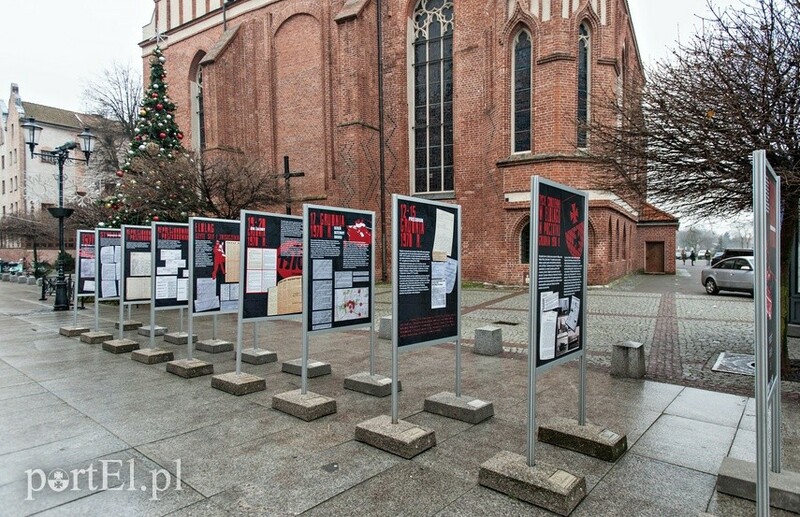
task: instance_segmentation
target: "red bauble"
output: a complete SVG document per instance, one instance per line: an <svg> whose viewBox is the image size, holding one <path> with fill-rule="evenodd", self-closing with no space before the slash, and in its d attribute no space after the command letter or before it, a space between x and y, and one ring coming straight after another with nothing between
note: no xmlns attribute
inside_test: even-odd
<svg viewBox="0 0 800 517"><path fill-rule="evenodd" d="M176 137L177 137L178 140L182 140L184 136L182 133L177 133Z"/></svg>
<svg viewBox="0 0 800 517"><path fill-rule="evenodd" d="M159 103L155 106L155 107L157 111L161 111L163 108L164 107L163 104Z"/></svg>
<svg viewBox="0 0 800 517"><path fill-rule="evenodd" d="M152 95L151 93L151 98L156 99L158 98L158 93L153 93Z"/></svg>
<svg viewBox="0 0 800 517"><path fill-rule="evenodd" d="M116 170L116 176L121 178L122 176L123 178L124 172L122 170L118 170L117 172Z"/></svg>
<svg viewBox="0 0 800 517"><path fill-rule="evenodd" d="M159 138L163 140L164 139L167 137L167 134L163 132L159 133Z"/></svg>
<svg viewBox="0 0 800 517"><path fill-rule="evenodd" d="M159 216L153 216L152 219L154 221L158 221L160 220Z"/></svg>

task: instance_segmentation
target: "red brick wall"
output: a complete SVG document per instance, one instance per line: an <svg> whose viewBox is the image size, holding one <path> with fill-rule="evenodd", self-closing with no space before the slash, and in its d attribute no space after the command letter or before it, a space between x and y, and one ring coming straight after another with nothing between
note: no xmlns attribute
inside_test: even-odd
<svg viewBox="0 0 800 517"><path fill-rule="evenodd" d="M562 19L561 0L551 0L551 19L545 22L530 13L528 0L521 0L513 13L506 12L509 2L455 2L455 25L453 42L455 194L445 201L462 205L463 275L465 279L520 284L529 266L520 260L519 235L529 214L528 202L506 201L506 195L529 193L531 176L537 174L580 189L600 190L591 162L576 147L577 30L582 21L591 29L591 112L594 117L608 118L601 106L614 98L618 72L622 69L622 47L627 47L627 74L640 73L624 0L607 0L606 25L591 8L592 1L584 0L570 18ZM381 223L380 204L376 29L375 2L366 2L358 16L336 22L345 0L280 0L241 15L229 15L228 28L240 26L235 38L206 71L206 137L209 147L237 148L263 156L280 172L284 153L290 156L293 170L303 170L307 176L291 180L298 214L302 200L376 211L377 262L380 266ZM387 218L393 193L412 194L409 163L408 26L414 0L384 0L383 28L386 162L385 173ZM604 283L642 267L642 240L636 223L642 200L633 198L602 201L591 192L590 276L591 283ZM523 26L531 33L533 45L533 153L511 155L511 68L514 37ZM198 51L208 52L223 33L220 24L185 38L194 25L190 22L170 32L166 50L171 92L179 107L178 123L189 132L189 68ZM249 0L239 0L237 9L244 9ZM674 250L674 232L668 241Z"/></svg>

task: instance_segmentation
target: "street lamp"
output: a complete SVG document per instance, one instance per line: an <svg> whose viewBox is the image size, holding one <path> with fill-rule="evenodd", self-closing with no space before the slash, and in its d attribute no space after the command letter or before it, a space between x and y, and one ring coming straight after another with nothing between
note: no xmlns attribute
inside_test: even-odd
<svg viewBox="0 0 800 517"><path fill-rule="evenodd" d="M34 149L38 144L38 140L43 127L37 124L34 118L29 118L20 127L24 130L25 142L30 150L31 158L38 156L54 159L58 166L58 208L48 208L49 213L58 219L59 249L59 255L57 261L57 272L54 311L60 311L69 310L69 301L64 273L64 219L69 217L73 213L73 209L63 207L63 200L64 164L68 161L88 163L93 147L93 141L95 137L88 128L76 136L82 140L81 148L84 153L85 159L70 157L68 152L79 147L78 143L69 141L51 151L47 151L35 154Z"/></svg>

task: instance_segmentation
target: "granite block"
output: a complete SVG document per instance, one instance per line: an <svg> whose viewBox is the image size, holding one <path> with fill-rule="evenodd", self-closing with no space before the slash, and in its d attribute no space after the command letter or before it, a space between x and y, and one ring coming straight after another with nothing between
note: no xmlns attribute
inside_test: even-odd
<svg viewBox="0 0 800 517"><path fill-rule="evenodd" d="M266 384L265 379L257 376L245 373L236 374L235 372L222 374L213 376L211 383L212 388L215 388L233 395L240 396L266 390Z"/></svg>
<svg viewBox="0 0 800 517"><path fill-rule="evenodd" d="M717 479L717 491L725 494L756 501L756 463L727 457L722 460ZM769 494L770 506L796 513L800 513L800 474L782 469L781 473L769 472Z"/></svg>
<svg viewBox="0 0 800 517"><path fill-rule="evenodd" d="M188 344L189 337L187 332L174 332L170 333L164 333L164 340L165 342L177 345L184 345ZM197 341L197 335L193 333L192 340L195 344Z"/></svg>
<svg viewBox="0 0 800 517"><path fill-rule="evenodd" d="M144 336L150 337L152 332L153 336L162 336L169 330L165 327L159 326L157 325L153 327L153 331L151 332L151 325L144 325L138 328L137 333Z"/></svg>
<svg viewBox="0 0 800 517"><path fill-rule="evenodd" d="M113 339L113 335L109 333L100 331L94 332L86 332L82 334L80 338L82 342L90 344L96 344L101 343L105 341Z"/></svg>
<svg viewBox="0 0 800 517"><path fill-rule="evenodd" d="M136 350L131 353L131 359L144 364L156 364L174 360L174 353L166 350L154 348L146 348L144 349Z"/></svg>
<svg viewBox="0 0 800 517"><path fill-rule="evenodd" d="M470 423L475 424L494 416L493 403L465 396L457 397L454 393L446 392L441 392L425 399L424 404L424 410L428 412Z"/></svg>
<svg viewBox="0 0 800 517"><path fill-rule="evenodd" d="M84 333L88 332L91 330L89 327L71 326L67 326L63 327L60 327L59 332L60 335L68 337L74 337L79 336Z"/></svg>
<svg viewBox="0 0 800 517"><path fill-rule="evenodd" d="M370 375L369 372L360 372L344 379L344 388L366 394L378 397L385 397L391 395L392 386L392 382L391 378L378 375ZM398 391L402 391L402 386L400 381L398 381Z"/></svg>
<svg viewBox="0 0 800 517"><path fill-rule="evenodd" d="M279 411L286 413L306 421L314 420L330 414L336 413L337 409L335 399L327 397L308 391L303 395L300 389L277 394L272 399L272 408Z"/></svg>
<svg viewBox="0 0 800 517"><path fill-rule="evenodd" d="M166 367L166 371L184 378L193 378L213 374L214 365L197 359L181 359L173 361L167 363Z"/></svg>
<svg viewBox="0 0 800 517"><path fill-rule="evenodd" d="M436 445L435 432L406 421L400 420L396 423L392 423L390 415L381 415L358 424L355 431L355 439L404 458L408 459L412 458Z"/></svg>
<svg viewBox="0 0 800 517"><path fill-rule="evenodd" d="M277 353L268 350L248 348L242 351L242 361L249 364L258 365L265 364L277 361Z"/></svg>
<svg viewBox="0 0 800 517"><path fill-rule="evenodd" d="M142 322L133 320L123 320L123 331L135 330L141 327L143 324ZM115 328L118 329L120 328L120 323L115 321Z"/></svg>
<svg viewBox="0 0 800 517"><path fill-rule="evenodd" d="M317 361L309 361L307 365L307 377L312 378L321 376L331 374L331 365L328 363ZM296 359L294 360L286 361L282 363L281 371L287 373L299 376L302 375L302 359Z"/></svg>
<svg viewBox="0 0 800 517"><path fill-rule="evenodd" d="M233 343L229 341L217 339L209 339L205 340L197 341L195 347L198 350L213 354L227 352L233 350Z"/></svg>
<svg viewBox="0 0 800 517"><path fill-rule="evenodd" d="M128 353L140 348L139 342L129 339L114 339L112 340L104 341L102 345L103 350L109 352L116 354Z"/></svg>
<svg viewBox="0 0 800 517"><path fill-rule="evenodd" d="M539 441L578 452L610 462L614 462L622 456L627 450L627 437L601 426L588 422L581 426L576 420L557 417L547 421L539 426L538 437Z"/></svg>

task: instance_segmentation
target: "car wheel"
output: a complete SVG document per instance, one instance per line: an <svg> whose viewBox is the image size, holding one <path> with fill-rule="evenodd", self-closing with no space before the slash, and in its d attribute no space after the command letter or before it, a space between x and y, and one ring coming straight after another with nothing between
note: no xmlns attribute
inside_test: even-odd
<svg viewBox="0 0 800 517"><path fill-rule="evenodd" d="M718 293L719 291L718 287L713 279L710 278L706 280L705 285L706 292L713 295Z"/></svg>

